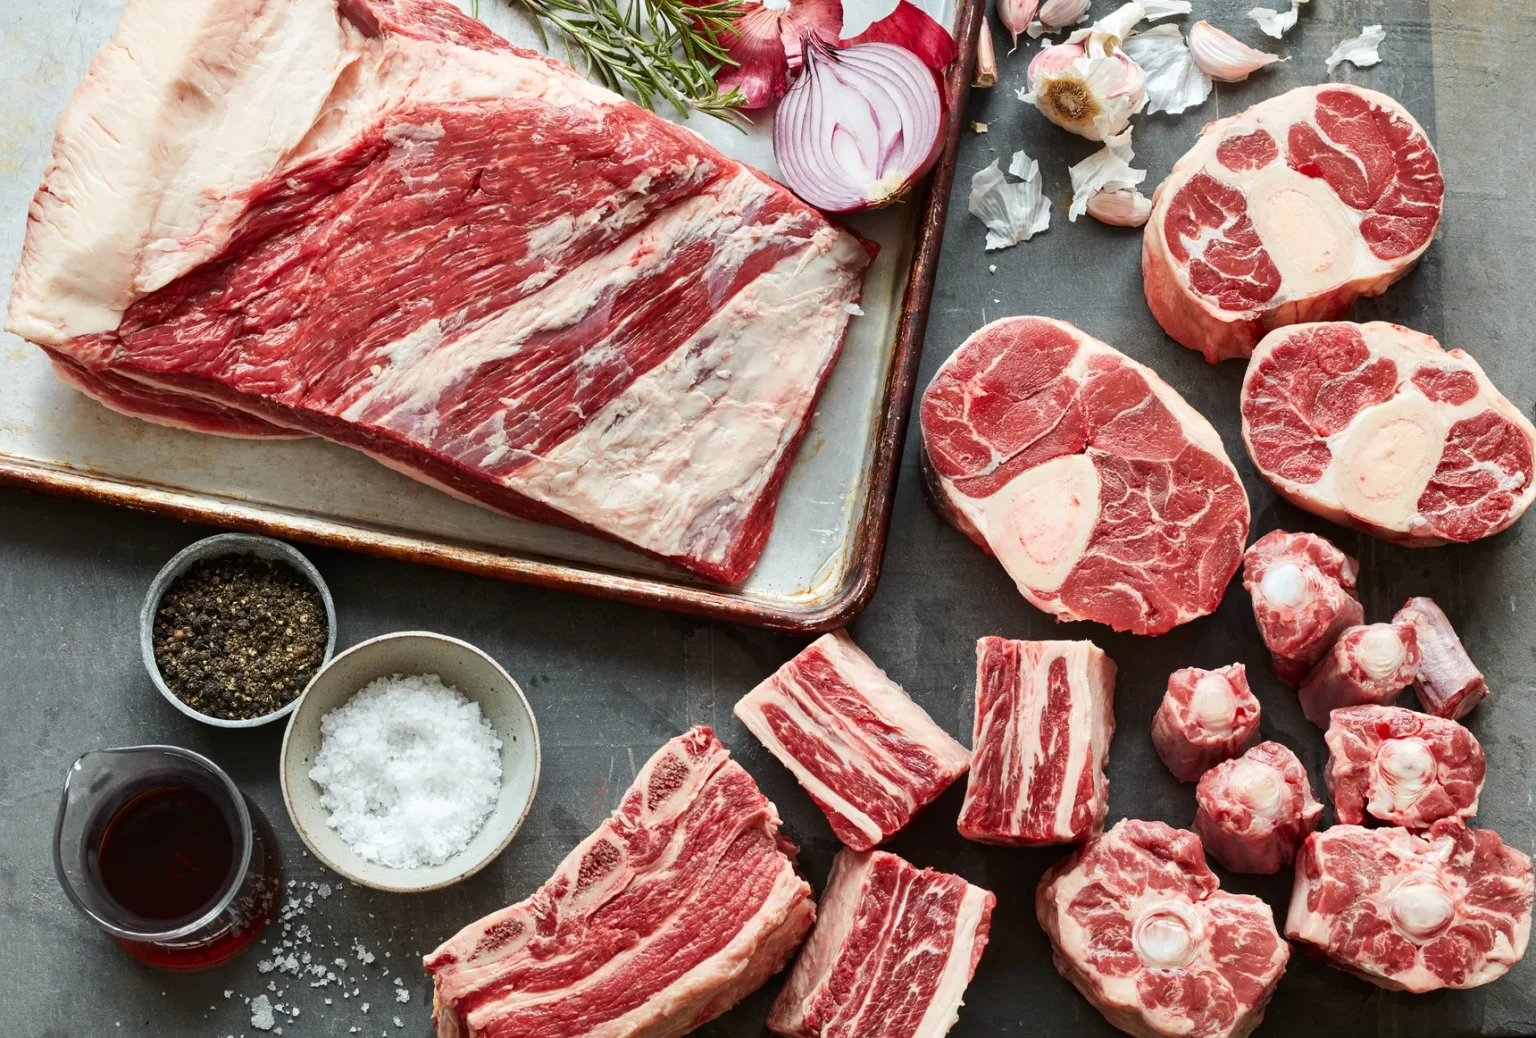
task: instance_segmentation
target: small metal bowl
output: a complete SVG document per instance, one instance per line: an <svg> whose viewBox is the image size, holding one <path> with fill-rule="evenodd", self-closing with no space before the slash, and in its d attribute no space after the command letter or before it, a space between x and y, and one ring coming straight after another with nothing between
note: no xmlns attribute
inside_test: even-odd
<svg viewBox="0 0 1536 1038"><path fill-rule="evenodd" d="M466 642L435 633L416 631L382 635L348 648L317 673L299 699L284 736L279 765L282 794L292 823L311 853L343 877L370 888L401 893L429 891L446 887L479 872L505 849L528 816L537 788L540 770L540 743L534 715L520 687L492 657ZM393 674L434 674L478 707L501 741L502 782L497 804L464 849L441 864L406 869L387 866L361 858L330 825L319 786L308 776L322 743L321 720L371 682Z"/></svg>
<svg viewBox="0 0 1536 1038"><path fill-rule="evenodd" d="M226 533L209 537L193 543L173 557L160 571L150 585L140 612L141 652L144 664L154 685L165 698L182 713L208 725L225 728L250 728L266 724L291 713L297 705L298 696L276 711L250 719L223 719L201 713L182 701L167 686L158 668L153 652L153 625L160 601L172 582L200 560L231 554L249 554L260 558L282 561L304 576L320 594L325 610L327 625L327 641L321 669L332 659L336 640L336 615L332 596L321 575L305 556L285 542L262 536L238 533Z"/></svg>

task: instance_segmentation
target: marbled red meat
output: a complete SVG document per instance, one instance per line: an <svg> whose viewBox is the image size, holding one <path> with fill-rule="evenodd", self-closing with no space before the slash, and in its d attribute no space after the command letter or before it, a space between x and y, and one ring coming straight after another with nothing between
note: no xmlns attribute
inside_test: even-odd
<svg viewBox="0 0 1536 1038"><path fill-rule="evenodd" d="M1387 704L1396 699L1399 692L1412 682L1419 657L1413 626L1405 622L1396 621L1389 624L1372 624L1353 627L1342 632L1330 650L1317 662L1298 688L1298 696L1305 717L1320 728L1327 729L1331 712L1340 708L1369 704Z"/></svg>
<svg viewBox="0 0 1536 1038"><path fill-rule="evenodd" d="M1064 620L1089 619L1135 633L1156 634L1215 610L1238 563L1250 520L1246 494L1214 428L1152 371L1064 322L1037 317L1014 317L991 323L971 336L939 368L923 397L920 411L923 465L931 498L946 519L999 559L1028 601Z"/></svg>
<svg viewBox="0 0 1536 1038"><path fill-rule="evenodd" d="M1291 750L1275 741L1257 744L1240 757L1217 765L1202 776L1196 791L1197 813L1193 826L1209 855L1233 872L1272 874L1291 863L1302 840L1315 829L1324 810L1313 794L1304 766Z"/></svg>
<svg viewBox="0 0 1536 1038"><path fill-rule="evenodd" d="M835 858L815 927L768 1016L767 1029L788 1038L942 1038L957 1020L962 998L988 940L994 895L954 875L915 867L893 853L842 851Z"/></svg>
<svg viewBox="0 0 1536 1038"><path fill-rule="evenodd" d="M780 834L777 811L707 727L697 727L667 743L644 765L614 814L567 856L551 878L530 897L467 926L423 960L434 980L435 1018L440 1038L656 1038L682 1035L721 1014L783 967L798 946L816 915L810 892L785 849L794 849Z"/></svg>
<svg viewBox="0 0 1536 1038"><path fill-rule="evenodd" d="M1257 738L1260 719L1260 704L1249 688L1244 664L1235 664L1215 670L1184 668L1170 676L1164 697L1152 721L1151 738L1161 760L1180 781L1195 782L1211 767L1244 751Z"/></svg>
<svg viewBox="0 0 1536 1038"><path fill-rule="evenodd" d="M1468 829L1458 818L1435 822L1422 837L1402 828L1369 829L1341 824L1309 836L1298 856L1285 935L1336 966L1384 988L1414 992L1476 987L1502 977L1525 953L1529 936L1533 896L1532 864L1527 854L1508 846L1491 830Z"/></svg>
<svg viewBox="0 0 1536 1038"><path fill-rule="evenodd" d="M1290 947L1279 935L1270 907L1257 897L1224 892L1208 866L1197 835L1154 821L1123 820L1047 870L1036 889L1036 915L1051 941L1056 968L1118 1029L1146 1038L1242 1038L1257 1028L1288 962Z"/></svg>
<svg viewBox="0 0 1536 1038"><path fill-rule="evenodd" d="M869 850L905 826L919 809L933 800L968 769L971 753L941 728L842 631L820 637L737 703L733 712L796 778L826 815L835 835L853 850Z"/></svg>
<svg viewBox="0 0 1536 1038"><path fill-rule="evenodd" d="M1393 706L1366 705L1334 710L1325 736L1330 755L1325 777L1339 823L1359 824L1369 817L1388 824L1419 830L1446 816L1468 819L1476 814L1486 769L1484 750L1471 731L1457 722Z"/></svg>
<svg viewBox="0 0 1536 1038"><path fill-rule="evenodd" d="M1243 583L1251 598L1256 622L1273 660L1276 677L1293 688L1298 685L1315 662L1328 651L1344 629L1364 623L1364 612L1356 593L1359 564L1324 538L1308 533L1291 533L1276 530L1257 540L1244 555Z"/></svg>
<svg viewBox="0 0 1536 1038"><path fill-rule="evenodd" d="M766 543L779 491L858 299L869 250L764 176L708 146L700 137L582 79L568 67L502 40L443 0L183 0L169 16L155 0L133 0L61 119L52 161L33 204L6 326L56 356L61 376L111 407L166 424L238 435L319 434L447 491L511 515L590 531L723 582L744 580Z"/></svg>
<svg viewBox="0 0 1536 1038"><path fill-rule="evenodd" d="M1114 730L1113 695L1116 665L1092 643L1083 641L1024 642L986 636L977 642L977 676L972 767L958 825L961 835L985 843L1034 846L1083 840L1101 827L1107 808L1108 784L1103 772Z"/></svg>
<svg viewBox="0 0 1536 1038"><path fill-rule="evenodd" d="M1441 215L1444 187L1437 158L1422 128L1402 105L1383 94L1350 85L1332 84L1296 89L1204 126L1200 139L1156 190L1143 242L1143 287L1153 314L1170 336L1213 361L1248 356L1266 332L1286 324L1336 318L1358 297L1378 295L1413 267L1434 236Z"/></svg>
<svg viewBox="0 0 1536 1038"><path fill-rule="evenodd" d="M1476 362L1459 349L1445 350L1432 337L1392 324L1335 322L1295 326L1269 334L1254 353L1242 389L1243 438L1257 469L1288 501L1323 517L1408 546L1470 541L1500 532L1518 519L1536 497L1536 427L1492 385Z"/></svg>
<svg viewBox="0 0 1536 1038"><path fill-rule="evenodd" d="M1431 598L1416 597L1409 600L1394 616L1394 622L1408 622L1413 626L1420 655L1414 677L1414 686L1420 703L1427 712L1439 717L1457 719L1471 711L1489 693L1484 676L1472 662L1446 615Z"/></svg>

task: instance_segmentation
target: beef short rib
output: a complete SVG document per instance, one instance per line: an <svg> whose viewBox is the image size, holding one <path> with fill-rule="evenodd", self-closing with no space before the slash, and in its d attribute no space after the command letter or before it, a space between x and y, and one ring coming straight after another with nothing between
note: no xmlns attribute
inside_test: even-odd
<svg viewBox="0 0 1536 1038"><path fill-rule="evenodd" d="M1244 1038L1262 1022L1266 1007L1286 967L1291 949L1278 933L1270 907L1257 897L1222 892L1195 834L1160 822L1126 819L1048 869L1036 889L1036 914L1051 942L1055 966L1114 1027L1143 1038L1198 1036L1205 1038Z"/></svg>
<svg viewBox="0 0 1536 1038"><path fill-rule="evenodd" d="M794 775L826 815L837 837L854 850L869 850L905 826L917 810L933 800L968 769L971 753L943 730L842 631L819 638L736 704L733 712Z"/></svg>
<svg viewBox="0 0 1536 1038"><path fill-rule="evenodd" d="M776 810L708 728L697 727L665 744L642 768L613 815L568 855L550 879L529 898L469 925L424 959L435 985L435 1017L440 1038L643 1038L683 1035L723 1013L782 967L798 947L816 914L811 892L787 853Z"/></svg>
<svg viewBox="0 0 1536 1038"><path fill-rule="evenodd" d="M1284 325L1337 318L1357 297L1379 295L1414 266L1433 238L1441 216L1444 190L1438 159L1422 128L1402 105L1386 95L1348 84L1298 88L1205 126L1196 145L1178 161L1153 196L1153 209L1143 236L1142 264L1145 296L1154 315L1170 337L1215 361L1248 356L1265 333Z"/></svg>
<svg viewBox="0 0 1536 1038"><path fill-rule="evenodd" d="M1446 351L1432 337L1392 324L1335 322L1285 328L1268 335L1253 354L1241 391L1243 439L1259 473L1293 504L1328 519L1411 547L1469 541L1496 534L1516 521L1536 497L1536 428L1488 379L1476 362L1459 349Z"/></svg>
<svg viewBox="0 0 1536 1038"><path fill-rule="evenodd" d="M768 1030L788 1038L941 1038L957 1021L963 995L987 943L995 895L954 875L915 867L893 853L842 850L834 860L817 923L768 1017Z"/></svg>
<svg viewBox="0 0 1536 1038"><path fill-rule="evenodd" d="M1210 855L1233 872L1273 874L1292 862L1302 840L1316 828L1324 809L1313 795L1304 766L1290 749L1274 741L1259 743L1240 757L1220 764L1203 774L1196 789L1197 813L1193 827Z"/></svg>
<svg viewBox="0 0 1536 1038"><path fill-rule="evenodd" d="M968 338L940 367L923 396L920 411L923 466L930 497L945 518L1000 561L1027 600L1062 620L1096 620L1122 631L1155 635L1215 610L1238 563L1250 520L1246 494L1214 428L1154 372L1067 323L1039 317L1014 317L991 323Z"/></svg>
<svg viewBox="0 0 1536 1038"><path fill-rule="evenodd" d="M1358 563L1322 537L1308 533L1292 533L1272 531L1251 545L1244 556L1243 583L1251 598L1256 622L1273 660L1275 674L1285 685L1295 688L1313 665L1332 647L1341 631L1364 623L1364 612L1356 594Z"/></svg>
<svg viewBox="0 0 1536 1038"><path fill-rule="evenodd" d="M1248 687L1245 665L1235 664L1215 670L1184 668L1170 676L1164 697L1152 721L1151 736L1158 755L1174 776L1184 782L1195 782L1211 767L1242 752L1257 738L1261 705Z"/></svg>
<svg viewBox="0 0 1536 1038"><path fill-rule="evenodd" d="M1436 821L1422 837L1402 828L1367 828L1341 824L1310 835L1298 855L1285 935L1336 966L1387 989L1424 992L1444 988L1472 988L1500 978L1525 953L1530 930L1533 895L1532 863L1526 854L1505 845L1493 830L1469 829L1457 818Z"/></svg>
<svg viewBox="0 0 1536 1038"><path fill-rule="evenodd" d="M1338 822L1358 825L1368 816L1384 823L1419 830L1444 817L1470 818L1476 814L1486 768L1483 749L1473 733L1457 722L1393 706L1367 705L1333 710L1326 738L1330 754L1326 775Z"/></svg>
<svg viewBox="0 0 1536 1038"><path fill-rule="evenodd" d="M1116 668L1112 660L1089 641L1016 641L986 636L977 642L977 675L972 768L957 828L965 838L992 844L1033 846L1081 841L1101 827L1107 810L1108 784L1103 772L1114 730L1113 693Z"/></svg>

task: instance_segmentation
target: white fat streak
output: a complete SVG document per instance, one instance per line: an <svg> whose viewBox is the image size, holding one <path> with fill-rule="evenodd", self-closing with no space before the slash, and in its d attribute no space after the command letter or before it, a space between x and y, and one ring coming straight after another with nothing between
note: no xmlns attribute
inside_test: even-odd
<svg viewBox="0 0 1536 1038"><path fill-rule="evenodd" d="M963 1004L963 996L970 980L971 962L978 930L985 908L987 891L969 884L955 919L955 936L947 951L943 972L924 1013L911 1038L943 1038L958 1020L959 1010Z"/></svg>
<svg viewBox="0 0 1536 1038"><path fill-rule="evenodd" d="M877 852L857 852L844 847L836 856L821 900L817 907L816 924L797 958L781 995L775 1002L769 1019L773 1027L783 1033L801 1033L806 1011L820 997L840 958L844 943L858 915Z"/></svg>
<svg viewBox="0 0 1536 1038"><path fill-rule="evenodd" d="M597 413L581 430L510 480L518 491L644 549L666 556L687 555L718 562L808 415L812 393L832 360L849 316L844 307L858 296L861 282L851 273L864 262L857 240L834 227L820 229L806 247L778 262L718 310L696 334Z"/></svg>
<svg viewBox="0 0 1536 1038"><path fill-rule="evenodd" d="M128 305L224 250L245 212L244 191L264 180L281 178L298 163L341 145L402 104L535 97L554 105L607 106L617 97L535 57L399 36L364 37L340 15L334 0L297 0L276 4L252 0L130 0L112 40L102 48L60 119L51 162L37 197L9 307L7 328L32 341L57 346L72 337L115 329Z"/></svg>
<svg viewBox="0 0 1536 1038"><path fill-rule="evenodd" d="M462 334L447 338L436 318L379 351L383 363L375 375L352 386L353 398L340 417L355 423L377 404L390 403L391 408L376 424L418 437L422 421L435 422L434 408L443 392L459 384L488 364L515 356L537 334L557 331L576 325L606 298L665 266L686 244L746 234L740 223L743 208L764 199L771 189L744 171L719 190L697 194L661 213L640 232L567 272L554 286L525 297ZM586 226L608 211L609 198L578 218L562 217L534 233L533 238L550 248L568 241L566 220ZM482 433L493 449L506 438L500 413ZM638 215L638 199L629 198L609 219L632 223ZM626 322L606 329L610 340L629 326ZM651 178L644 174L630 186L643 191ZM611 340L594 344L593 350L612 349ZM589 352L585 359L593 363L602 357ZM530 256L540 251L530 240Z"/></svg>

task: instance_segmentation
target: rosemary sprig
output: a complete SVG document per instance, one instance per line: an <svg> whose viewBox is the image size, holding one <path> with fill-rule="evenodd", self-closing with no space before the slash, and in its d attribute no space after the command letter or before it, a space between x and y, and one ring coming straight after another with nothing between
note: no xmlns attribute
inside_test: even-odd
<svg viewBox="0 0 1536 1038"><path fill-rule="evenodd" d="M737 89L721 94L714 78L722 68L737 64L727 55L723 43L742 11L740 0L717 0L695 3L685 0L512 0L531 12L546 49L550 46L544 23L559 31L569 63L611 90L631 95L639 103L655 111L658 101L668 102L682 115L701 111L743 127L750 122L740 109L743 99Z"/></svg>

